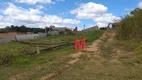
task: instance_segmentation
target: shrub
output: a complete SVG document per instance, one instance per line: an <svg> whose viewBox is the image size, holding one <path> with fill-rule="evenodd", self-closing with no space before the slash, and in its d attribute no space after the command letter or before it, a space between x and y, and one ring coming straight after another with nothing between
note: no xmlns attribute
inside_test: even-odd
<svg viewBox="0 0 142 80"><path fill-rule="evenodd" d="M122 39L128 39L137 38L141 38L142 36L142 26L141 28L142 24L141 21L142 23L142 9L135 9L135 10L131 12L131 14L125 16L121 21L116 24L117 28L117 33L119 38Z"/></svg>
<svg viewBox="0 0 142 80"><path fill-rule="evenodd" d="M135 49L136 57L137 57L136 61L139 63L142 63L142 45L141 45Z"/></svg>
<svg viewBox="0 0 142 80"><path fill-rule="evenodd" d="M13 56L5 53L0 53L0 65L2 65L12 62L12 60Z"/></svg>
<svg viewBox="0 0 142 80"><path fill-rule="evenodd" d="M142 45L141 45L135 49L135 51L137 55L138 56L142 56Z"/></svg>

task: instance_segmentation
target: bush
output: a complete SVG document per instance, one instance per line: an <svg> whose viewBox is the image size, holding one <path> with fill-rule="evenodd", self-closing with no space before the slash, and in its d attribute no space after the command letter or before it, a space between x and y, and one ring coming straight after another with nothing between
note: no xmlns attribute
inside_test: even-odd
<svg viewBox="0 0 142 80"><path fill-rule="evenodd" d="M142 56L142 45L141 45L135 49L135 51L137 55L138 56Z"/></svg>
<svg viewBox="0 0 142 80"><path fill-rule="evenodd" d="M124 19L121 20L121 21L116 24L117 28L117 33L119 38L122 39L127 39L138 38L142 38L142 26L141 28L142 24L142 9L134 9L136 10L132 11L130 15L126 15L124 18Z"/></svg>
<svg viewBox="0 0 142 80"><path fill-rule="evenodd" d="M5 53L0 53L0 65L4 65L5 64L13 62L12 61L13 56Z"/></svg>
<svg viewBox="0 0 142 80"><path fill-rule="evenodd" d="M135 49L136 57L137 57L136 61L139 63L142 63L142 45L141 45Z"/></svg>

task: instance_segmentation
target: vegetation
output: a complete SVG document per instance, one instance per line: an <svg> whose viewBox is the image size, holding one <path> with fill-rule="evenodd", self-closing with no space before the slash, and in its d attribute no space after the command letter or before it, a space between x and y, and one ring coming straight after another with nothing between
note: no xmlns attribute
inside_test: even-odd
<svg viewBox="0 0 142 80"><path fill-rule="evenodd" d="M122 46L124 47L122 48L132 52L136 52L134 53L138 55L137 56L138 62L142 62L142 53L141 55L142 51L142 9L136 8L135 10L131 11L129 15L125 16L119 23L118 21L116 28L117 26L117 35L118 33L117 37L120 41Z"/></svg>
<svg viewBox="0 0 142 80"><path fill-rule="evenodd" d="M54 72L57 70L67 62L71 58L64 59L64 57L70 54L76 53L75 52L73 46L63 47L59 49L58 48L50 50L51 51L42 51L41 54L37 55L28 55L24 53L30 52L37 49L36 48L36 47L26 45L14 42L9 42L11 43L4 44L0 44L0 76L1 74L0 80L6 80L11 77L18 74L19 75L25 75L24 80L33 80L38 79L42 76L46 74ZM86 37L87 39L87 44L89 44L96 39L97 39L101 36L102 32L103 31L95 31L84 34L78 35L66 35L54 36L50 36L46 38L44 38L33 40L25 40L26 42L41 43L54 43L63 42L74 41L75 38L81 39L82 37ZM40 49L42 48L41 46ZM65 63L64 61L65 59Z"/></svg>
<svg viewBox="0 0 142 80"><path fill-rule="evenodd" d="M27 27L23 25L21 26L16 26L13 25L9 26L5 27L7 28L0 29L0 33L14 32L34 32L32 33L44 32L45 30L41 28L27 28Z"/></svg>
<svg viewBox="0 0 142 80"><path fill-rule="evenodd" d="M121 21L117 23L117 29L118 37L122 39L127 39L138 38L142 38L142 22L141 24L142 20L142 9L136 8L135 10L131 11L131 13L125 16Z"/></svg>

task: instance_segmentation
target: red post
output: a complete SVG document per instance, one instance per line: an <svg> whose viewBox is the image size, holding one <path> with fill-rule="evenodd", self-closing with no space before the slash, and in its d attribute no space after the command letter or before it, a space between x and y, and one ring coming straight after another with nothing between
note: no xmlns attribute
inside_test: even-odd
<svg viewBox="0 0 142 80"><path fill-rule="evenodd" d="M78 44L78 49L81 50L82 50L82 44L83 46L81 39Z"/></svg>
<svg viewBox="0 0 142 80"><path fill-rule="evenodd" d="M82 38L81 42L82 48L82 50L86 50L87 49L86 46L86 38Z"/></svg>
<svg viewBox="0 0 142 80"><path fill-rule="evenodd" d="M78 50L78 47L79 41L80 40L76 39L74 41L74 49L77 50Z"/></svg>
<svg viewBox="0 0 142 80"><path fill-rule="evenodd" d="M86 38L82 38L80 42L78 39L75 39L74 41L74 49L77 50L86 50Z"/></svg>

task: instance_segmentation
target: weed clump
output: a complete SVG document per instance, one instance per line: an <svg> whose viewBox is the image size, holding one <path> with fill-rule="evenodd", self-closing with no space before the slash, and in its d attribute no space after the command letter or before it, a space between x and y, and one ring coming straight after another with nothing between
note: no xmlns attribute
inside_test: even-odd
<svg viewBox="0 0 142 80"><path fill-rule="evenodd" d="M0 65L4 65L5 64L13 62L12 61L13 56L5 53L0 53Z"/></svg>
<svg viewBox="0 0 142 80"><path fill-rule="evenodd" d="M138 63L142 63L142 45L141 45L135 49L136 57L137 57L137 61Z"/></svg>

